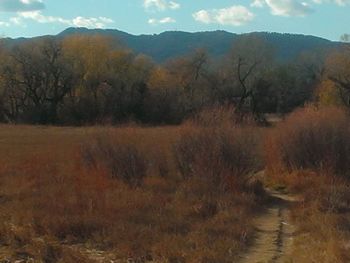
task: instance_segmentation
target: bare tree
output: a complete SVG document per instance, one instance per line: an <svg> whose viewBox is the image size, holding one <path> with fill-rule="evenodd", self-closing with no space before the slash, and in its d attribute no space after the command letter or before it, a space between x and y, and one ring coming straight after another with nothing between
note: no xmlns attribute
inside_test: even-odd
<svg viewBox="0 0 350 263"><path fill-rule="evenodd" d="M45 123L49 122L53 123L57 121L57 112L59 105L63 102L64 98L73 87L74 74L69 64L63 57L61 43L48 37L38 42L27 44L14 48L10 55L11 61L7 66L3 68L2 75L2 79L6 86L11 109L9 110L14 114L20 111L25 112L31 112L39 117L35 121Z"/></svg>
<svg viewBox="0 0 350 263"><path fill-rule="evenodd" d="M231 68L233 68L233 74L234 78L233 83L233 88L235 91L232 100L236 107L237 112L242 113L244 107L246 107L255 114L257 114L255 105L257 98L254 97L257 89L259 89L262 84L266 87L266 83L263 79L266 72L268 72L273 65L273 48L264 40L252 34L244 36L239 39L234 43L231 54Z"/></svg>

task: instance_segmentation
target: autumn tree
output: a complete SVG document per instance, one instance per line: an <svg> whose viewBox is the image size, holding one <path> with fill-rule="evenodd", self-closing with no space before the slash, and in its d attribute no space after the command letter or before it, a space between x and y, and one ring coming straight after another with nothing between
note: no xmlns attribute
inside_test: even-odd
<svg viewBox="0 0 350 263"><path fill-rule="evenodd" d="M77 73L79 81L75 89L75 94L70 100L71 115L75 115L78 120L92 122L97 121L108 120L119 122L129 118L141 118L143 107L143 101L147 88L147 79L153 67L153 63L148 57L141 55L136 56L129 50L121 46L115 39L99 35L91 36L85 36L77 35L69 37L64 40L64 49L66 57L74 64L75 72Z"/></svg>
<svg viewBox="0 0 350 263"><path fill-rule="evenodd" d="M328 79L322 81L318 87L315 92L315 98L318 106L342 106L346 105L349 101L349 100L345 98L344 94L340 94L341 90L337 85L337 84L332 81Z"/></svg>
<svg viewBox="0 0 350 263"><path fill-rule="evenodd" d="M188 115L193 113L204 106L209 103L211 90L213 86L211 81L210 64L209 58L207 52L201 49L198 49L186 56L170 61L165 67L172 76L173 80L176 84L182 95L181 99L183 110Z"/></svg>
<svg viewBox="0 0 350 263"><path fill-rule="evenodd" d="M106 88L104 84L109 76L109 68L108 68L110 57L112 50L112 40L113 39L96 35L92 36L74 35L64 39L63 44L64 53L67 59L73 64L75 73L78 81L71 96L67 102L70 110L67 114L75 117L76 121L84 121L93 122L102 114L104 103L103 89Z"/></svg>
<svg viewBox="0 0 350 263"><path fill-rule="evenodd" d="M113 114L115 121L131 119L141 119L143 114L143 109L144 99L148 91L148 80L154 66L152 60L145 56L141 55L136 56L131 53L115 52L111 58L111 74L106 84L109 88L109 90L106 94L108 98L107 104L111 113Z"/></svg>
<svg viewBox="0 0 350 263"><path fill-rule="evenodd" d="M185 109L182 105L182 92L179 87L181 83L178 77L170 72L165 68L159 66L153 70L151 74L147 84L149 88L148 92L145 99L144 109L145 117L145 121L157 124L169 124L180 123L186 115Z"/></svg>
<svg viewBox="0 0 350 263"><path fill-rule="evenodd" d="M329 56L326 62L326 66L325 79L328 79L335 83L339 90L339 94L340 94L345 105L350 106L350 48L347 44L345 46L334 52Z"/></svg>

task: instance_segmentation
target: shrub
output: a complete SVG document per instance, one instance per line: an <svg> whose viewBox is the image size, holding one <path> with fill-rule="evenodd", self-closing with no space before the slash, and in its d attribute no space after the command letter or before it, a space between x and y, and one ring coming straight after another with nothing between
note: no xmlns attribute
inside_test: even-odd
<svg viewBox="0 0 350 263"><path fill-rule="evenodd" d="M95 168L104 168L110 173L113 178L119 179L131 186L135 187L140 185L147 172L147 162L145 157L137 147L130 143L118 141L113 141L103 137L99 137L96 141L91 144L83 146L81 152L82 157L86 165Z"/></svg>
<svg viewBox="0 0 350 263"><path fill-rule="evenodd" d="M185 131L173 147L175 159L178 169L184 178L188 178L194 176L199 176L209 180L213 183L227 188L231 182L245 181L248 174L258 169L260 164L258 151L257 134L250 129L236 128L215 129L211 128L197 128Z"/></svg>
<svg viewBox="0 0 350 263"><path fill-rule="evenodd" d="M330 173L345 175L349 175L350 161L350 141L349 118L344 110L337 108L324 108L318 109L310 107L295 111L269 135L266 146L268 169L278 171L285 169L290 170L307 169L317 171L326 171Z"/></svg>
<svg viewBox="0 0 350 263"><path fill-rule="evenodd" d="M230 105L224 106L215 106L204 108L189 119L188 122L196 126L209 127L216 127L221 126L228 127L232 127L238 124L242 124L251 125L255 123L255 121L252 115L246 114L243 116L237 113L236 109Z"/></svg>

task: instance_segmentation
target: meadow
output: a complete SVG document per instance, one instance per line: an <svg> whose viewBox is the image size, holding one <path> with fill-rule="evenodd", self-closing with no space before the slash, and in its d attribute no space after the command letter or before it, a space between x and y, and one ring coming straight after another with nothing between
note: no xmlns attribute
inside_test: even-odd
<svg viewBox="0 0 350 263"><path fill-rule="evenodd" d="M254 231L249 219L260 201L250 187L242 188L243 182L231 180L229 174L236 170L243 174L248 172L253 161L253 149L240 156L248 159L246 164L227 165L228 161L220 157L220 141L210 140L211 136L223 132L210 129L200 132L192 126L151 128L131 127L114 128L109 127L69 128L2 125L0 129L1 145L1 247L0 258L5 259L32 259L42 262L94 262L95 250L103 251L103 257L115 260L133 259L137 262L143 262L147 259L162 262L215 262L228 262L250 243ZM190 152L189 146L209 162L218 161L205 167L195 155L191 164L187 159ZM191 145L192 140L188 142L189 135L198 139L198 145ZM213 150L207 157L204 139ZM236 157L228 152L224 156L232 160ZM216 174L215 185L210 176ZM227 173L226 183L221 177ZM238 136L244 136L237 131Z"/></svg>
<svg viewBox="0 0 350 263"><path fill-rule="evenodd" d="M240 125L227 121L227 116L221 111L204 112L196 119L178 126L144 127L133 125L114 127L66 127L7 125L0 125L0 259L9 262L93 262L201 262L239 262L256 244L259 233L254 219L265 214L271 202L271 197L266 189L298 195L300 200L288 209L291 221L296 230L293 234L293 244L285 257L291 262L348 262L350 253L349 244L350 239L348 161L350 151L349 118L347 112L337 108L318 109L310 107L295 112L273 127L259 127L248 121ZM266 170L263 177L256 176L261 170Z"/></svg>

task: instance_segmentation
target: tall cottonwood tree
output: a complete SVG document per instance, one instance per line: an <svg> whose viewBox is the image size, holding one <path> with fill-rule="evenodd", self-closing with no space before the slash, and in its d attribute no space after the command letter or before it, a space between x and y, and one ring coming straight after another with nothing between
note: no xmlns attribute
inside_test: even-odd
<svg viewBox="0 0 350 263"><path fill-rule="evenodd" d="M345 105L350 106L350 46L346 45L342 48L332 53L328 58L326 62L326 68L325 77L335 83L335 87L339 88L339 94L341 94L342 99Z"/></svg>
<svg viewBox="0 0 350 263"><path fill-rule="evenodd" d="M208 103L211 86L210 80L209 65L210 61L208 55L206 51L202 49L199 49L187 55L177 59L170 61L165 67L172 76L173 80L176 84L182 95L181 102L183 110L187 114L191 114L195 112L202 107Z"/></svg>
<svg viewBox="0 0 350 263"><path fill-rule="evenodd" d="M2 83L5 86L9 109L7 111L12 113L8 117L15 118L19 118L21 114L23 118L31 118L34 122L43 123L55 123L57 120L57 113L60 105L73 86L74 76L71 66L63 55L61 42L50 38L46 38L39 41L28 43L15 47L8 56L7 60L8 64L2 67L1 75Z"/></svg>
<svg viewBox="0 0 350 263"><path fill-rule="evenodd" d="M133 115L141 118L143 107L143 102L147 88L147 80L153 67L153 63L148 57L141 55L136 56L129 50L117 44L115 39L99 35L93 36L85 36L77 35L65 39L64 44L64 50L66 55L72 62L79 77L79 81L75 89L75 96L71 99L72 109L80 109L76 113L77 117L90 121L106 119L118 122L123 120Z"/></svg>

